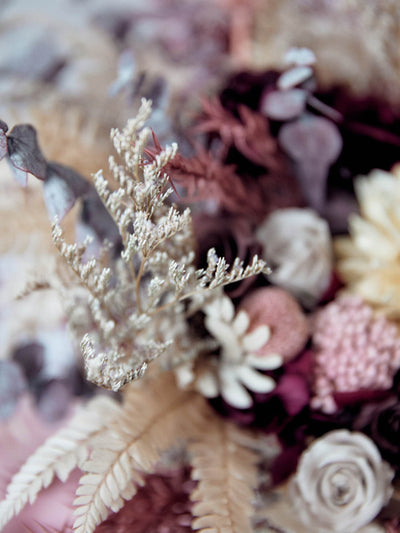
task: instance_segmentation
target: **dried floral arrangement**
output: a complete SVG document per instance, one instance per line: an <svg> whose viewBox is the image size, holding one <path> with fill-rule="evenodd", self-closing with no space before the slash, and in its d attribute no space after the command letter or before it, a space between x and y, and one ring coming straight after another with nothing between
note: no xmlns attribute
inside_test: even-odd
<svg viewBox="0 0 400 533"><path fill-rule="evenodd" d="M400 531L400 514L396 489L400 460L398 420L400 353L397 293L399 172L387 172L398 159L400 119L395 112L386 124L361 119L366 107L374 120L382 111L376 102L359 102L355 112L343 94L319 92L313 69L314 53L298 48L287 54L288 69L261 73L242 72L233 76L214 100L205 100L193 130L201 136L190 156L179 154L176 143L164 148L148 126L152 104L144 99L137 115L121 130L111 130L116 155L109 158L110 177L99 171L90 182L67 166L47 161L40 151L34 128L18 124L9 133L6 123L0 122L0 157L8 160L17 179L24 182L28 172L41 180L47 209L54 220L51 235L63 261L58 278L27 287L27 292L54 286L62 296L73 336L80 340L85 376L96 385L119 392L119 399L98 393L31 454L14 476L0 505L0 528L6 532L7 524L57 479L63 482L80 470L74 506L61 531L199 531L207 533ZM84 221L91 237L77 244L67 244L61 224L76 201L83 206L77 217ZM275 509L271 499L282 490L287 506ZM371 153L360 162L357 156L367 146ZM364 177L356 177L374 167L383 168ZM179 454L178 470L168 454ZM349 235L333 237L345 230L349 219ZM41 531L54 531L44 522Z"/></svg>

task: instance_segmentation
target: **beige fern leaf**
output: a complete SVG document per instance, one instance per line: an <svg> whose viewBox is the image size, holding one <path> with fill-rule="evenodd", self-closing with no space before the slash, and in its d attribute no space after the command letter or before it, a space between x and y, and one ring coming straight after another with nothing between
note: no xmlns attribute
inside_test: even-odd
<svg viewBox="0 0 400 533"><path fill-rule="evenodd" d="M192 512L195 517L191 527L204 533L249 533L253 531L251 524L251 517L253 510L254 490L257 480L257 454L248 447L248 434L243 430L215 416L208 420L207 431L200 435L200 440L189 446L193 469L191 476L199 482L196 490L192 493L191 498L195 502Z"/></svg>
<svg viewBox="0 0 400 533"><path fill-rule="evenodd" d="M156 378L129 385L125 392L123 410L109 427L108 431L96 440L91 458L82 466L86 474L81 478L75 502L78 506L74 526L75 533L91 533L107 516L110 509L116 513L123 505L125 500L132 498L139 486L144 484L144 475L153 472L162 452L181 439L185 439L205 425L204 413L206 406L203 399L197 393L180 390L176 385L174 377L171 373L164 372Z"/></svg>
<svg viewBox="0 0 400 533"><path fill-rule="evenodd" d="M118 404L109 398L97 397L88 404L84 410L79 410L66 426L50 437L28 459L11 481L7 489L6 499L0 503L0 531L28 502L33 503L41 490L49 486L56 475L62 481L66 480L73 469L81 464L86 460L88 453L88 446L93 438L99 433L120 408Z"/></svg>

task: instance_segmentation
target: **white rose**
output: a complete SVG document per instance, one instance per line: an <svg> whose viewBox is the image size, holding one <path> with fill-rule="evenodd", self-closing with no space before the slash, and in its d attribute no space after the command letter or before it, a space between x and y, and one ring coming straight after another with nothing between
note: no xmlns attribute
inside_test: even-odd
<svg viewBox="0 0 400 533"><path fill-rule="evenodd" d="M391 483L393 473L388 464L383 461L375 444L367 437L361 433L338 430L329 433L314 442L302 456L298 466L297 472L291 482L290 493L292 500L302 522L309 527L312 532L329 532L352 533L372 521L389 499L392 493Z"/></svg>
<svg viewBox="0 0 400 533"><path fill-rule="evenodd" d="M284 288L298 299L305 307L311 307L316 304L327 288L331 279L332 269L332 255L331 236L327 222L310 209L289 208L274 211L257 230L257 238L263 246L263 258L272 269L272 273L268 277L272 283Z"/></svg>

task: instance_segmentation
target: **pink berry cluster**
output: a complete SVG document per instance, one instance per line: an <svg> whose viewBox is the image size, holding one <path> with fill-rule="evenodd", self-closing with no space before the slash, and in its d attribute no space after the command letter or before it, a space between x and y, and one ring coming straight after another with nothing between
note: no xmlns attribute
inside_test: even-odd
<svg viewBox="0 0 400 533"><path fill-rule="evenodd" d="M327 413L334 413L337 409L333 393L354 392L362 390L386 390L392 386L393 376L400 367L400 339L396 325L390 322L382 316L376 317L372 308L363 302L360 298L352 296L343 296L325 307L316 314L313 325L313 343L315 355L313 384L314 396L311 402L312 408L321 410Z"/></svg>

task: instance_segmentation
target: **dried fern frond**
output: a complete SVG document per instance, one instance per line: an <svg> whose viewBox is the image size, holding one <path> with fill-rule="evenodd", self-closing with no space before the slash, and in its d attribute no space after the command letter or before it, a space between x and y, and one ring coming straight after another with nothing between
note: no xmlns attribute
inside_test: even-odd
<svg viewBox="0 0 400 533"><path fill-rule="evenodd" d="M264 116L243 105L239 107L240 120L222 106L218 99L209 100L203 99L202 101L204 116L200 123L195 129L200 132L207 133L218 133L225 147L225 153L233 145L246 157L251 161L256 164L267 167L271 171L282 171L282 163L276 139L269 133L268 124Z"/></svg>
<svg viewBox="0 0 400 533"><path fill-rule="evenodd" d="M75 503L78 507L75 513L77 517L74 524L76 533L91 533L97 525L106 519L110 508L115 513L124 505L124 501L132 498L137 491L137 487L144 484L144 475L153 473L163 451L169 448L178 440L184 440L201 429L205 430L205 414L208 410L203 399L193 392L184 392L177 388L173 375L167 372L154 379L145 381L144 386L130 385L126 391L123 409L109 426L107 431L94 442L94 449L88 461L83 464L85 475L81 478Z"/></svg>
<svg viewBox="0 0 400 533"><path fill-rule="evenodd" d="M69 422L66 426L50 437L28 459L11 481L7 488L7 494L5 500L0 503L0 530L10 521L13 516L17 515L28 502L32 504L41 490L49 486L56 476L62 481L66 480L73 469L83 463L88 455L88 448L92 440L97 434L102 432L104 427L119 409L118 404L110 399L99 396L90 402L85 410L80 410Z"/></svg>
<svg viewBox="0 0 400 533"><path fill-rule="evenodd" d="M248 447L249 436L247 432L217 417L209 419L207 429L196 442L189 446L189 451L192 455L193 479L198 480L198 488L191 494L191 499L196 502L191 510L195 518L192 524L193 529L206 533L252 533L251 516L253 512L254 492L257 482L257 454Z"/></svg>

